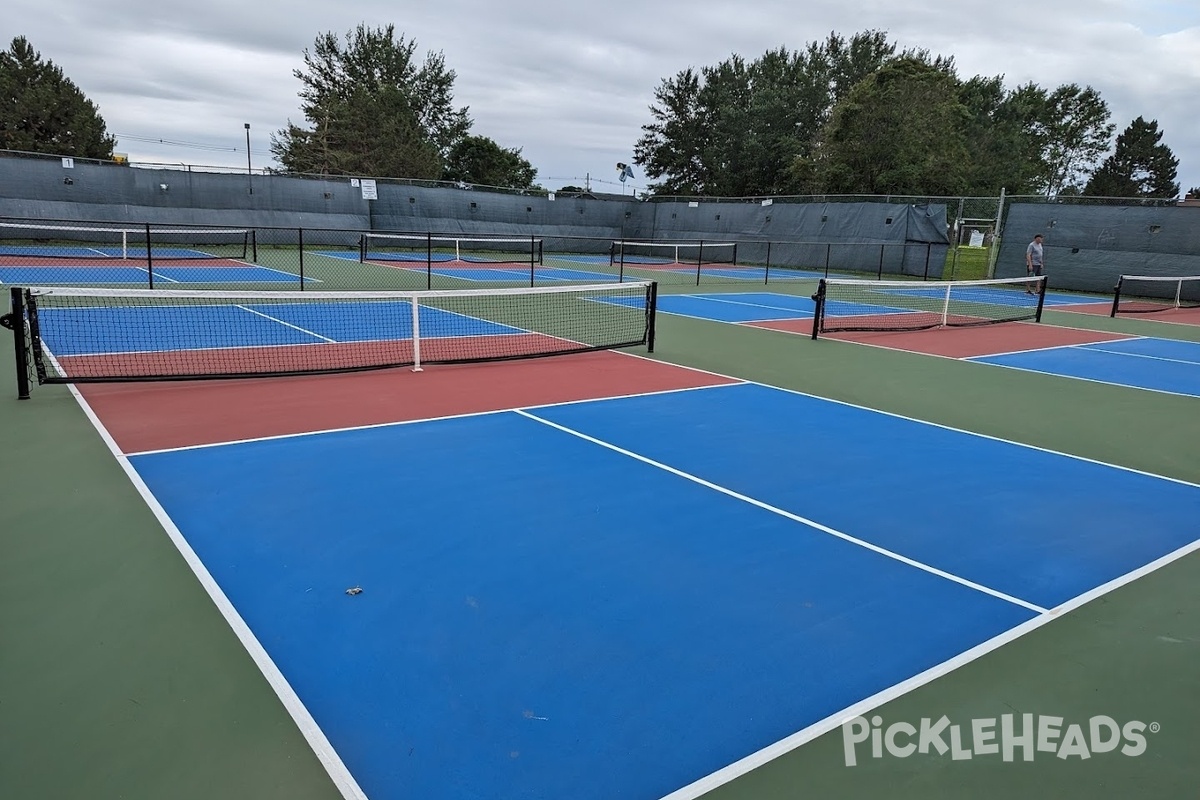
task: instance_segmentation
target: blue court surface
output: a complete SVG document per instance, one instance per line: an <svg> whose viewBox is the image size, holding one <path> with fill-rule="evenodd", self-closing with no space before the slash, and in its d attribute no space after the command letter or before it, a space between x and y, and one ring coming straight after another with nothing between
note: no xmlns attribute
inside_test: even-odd
<svg viewBox="0 0 1200 800"><path fill-rule="evenodd" d="M146 260L148 248L132 246L125 248L114 246L91 247L83 246L4 245L0 245L0 256L69 258L86 259L117 259L128 258ZM221 259L225 257L190 248L154 246L153 251L154 258L173 259L192 259L196 258Z"/></svg>
<svg viewBox="0 0 1200 800"><path fill-rule="evenodd" d="M1163 392L1200 397L1200 343L1154 338L1132 338L1121 340L976 357L968 360L984 363Z"/></svg>
<svg viewBox="0 0 1200 800"><path fill-rule="evenodd" d="M809 297L770 293L712 293L677 295L660 294L657 298L657 308L659 312L708 320L735 323L788 319L812 319L816 303ZM890 309L885 306L836 301L827 301L827 312L832 316L871 315L886 311L890 313L910 313L910 309Z"/></svg>
<svg viewBox="0 0 1200 800"><path fill-rule="evenodd" d="M1194 542L1200 510L1200 487L754 384L735 385L131 455L128 460L280 672L369 798L571 798L577 800L661 797L1029 621L1050 619L1050 610Z"/></svg>
<svg viewBox="0 0 1200 800"><path fill-rule="evenodd" d="M250 347L403 340L412 338L411 304L402 301L348 302L310 302L225 305L42 308L38 314L41 338L55 356L142 352L164 352L236 347ZM432 307L420 306L418 321L423 338L458 336L495 336L527 333L520 329Z"/></svg>
<svg viewBox="0 0 1200 800"><path fill-rule="evenodd" d="M0 283L27 286L60 285L131 284L144 285L148 283L148 273L145 267L114 266L58 267L35 266L27 267L0 267ZM169 283L296 283L300 280L298 275L258 266L194 267L166 266L153 268L154 280ZM306 277L305 282L319 282Z"/></svg>

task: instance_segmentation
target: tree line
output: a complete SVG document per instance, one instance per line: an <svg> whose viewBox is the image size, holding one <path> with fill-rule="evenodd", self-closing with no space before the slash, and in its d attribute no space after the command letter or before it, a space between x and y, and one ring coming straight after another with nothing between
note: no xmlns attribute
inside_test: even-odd
<svg viewBox="0 0 1200 800"><path fill-rule="evenodd" d="M900 50L881 31L869 30L845 37L835 32L796 51L780 47L751 60L735 54L715 65L686 69L660 81L633 153L656 194L736 197L796 194L888 194L930 196L995 196L1003 189L1011 194L1078 195L1168 198L1178 196L1177 161L1154 120L1136 117L1117 138L1108 105L1094 88L1071 83L1048 89L1029 83L1006 89L1002 76L961 77L953 60L921 50ZM299 81L303 124L288 123L271 137L271 151L286 172L442 180L531 189L538 173L521 152L474 133L468 108L454 105L455 74L440 53L417 54L417 44L394 28L360 25L340 38L331 32L319 34L294 75ZM97 109L54 63L45 60L19 35L0 61L0 148L110 159L115 143Z"/></svg>

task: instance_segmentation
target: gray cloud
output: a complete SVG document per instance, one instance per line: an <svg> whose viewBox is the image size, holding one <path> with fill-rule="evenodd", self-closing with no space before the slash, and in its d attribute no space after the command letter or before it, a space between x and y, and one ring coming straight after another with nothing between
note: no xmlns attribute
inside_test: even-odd
<svg viewBox="0 0 1200 800"><path fill-rule="evenodd" d="M751 59L779 45L796 50L835 31L847 36L865 29L884 30L897 45L954 57L962 75L1002 75L1009 87L1031 81L1049 89L1068 82L1094 86L1109 104L1118 133L1137 115L1156 120L1181 163L1179 179L1184 188L1200 185L1200 143L1194 133L1192 99L1200 93L1200 5L1193 0L1014 0L1004 3L965 2L950 6L906 6L890 0L812 0L804 5L775 0L744 4L666 0L575 4L522 0L486 5L465 0L397 4L378 0L355 3L352 10L313 0L216 0L184 10L178 4L132 0L106 2L10 0L3 36L26 35L45 58L53 60L99 105L111 132L230 149L226 152L122 139L118 148L136 160L238 166L245 158L243 122L251 122L255 163L266 164L269 136L291 120L302 124L293 69L302 68L302 55L319 33L392 23L424 52L441 51L456 74L456 103L469 106L475 132L521 150L539 170L539 180L549 189L590 176L615 183L615 162L629 160L659 81L685 68L714 64L736 52Z"/></svg>

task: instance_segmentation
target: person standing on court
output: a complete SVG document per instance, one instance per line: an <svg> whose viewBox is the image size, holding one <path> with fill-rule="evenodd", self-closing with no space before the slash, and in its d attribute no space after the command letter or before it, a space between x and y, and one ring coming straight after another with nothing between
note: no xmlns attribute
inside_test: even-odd
<svg viewBox="0 0 1200 800"><path fill-rule="evenodd" d="M1026 258L1027 274L1030 276L1042 276L1044 267L1043 239L1043 235L1039 233L1034 236L1033 239L1027 247ZM1027 286L1026 292L1032 294L1037 293Z"/></svg>

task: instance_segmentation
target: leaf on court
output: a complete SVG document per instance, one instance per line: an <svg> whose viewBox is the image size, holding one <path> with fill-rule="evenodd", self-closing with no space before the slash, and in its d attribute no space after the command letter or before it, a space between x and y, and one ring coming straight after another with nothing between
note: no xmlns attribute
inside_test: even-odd
<svg viewBox="0 0 1200 800"><path fill-rule="evenodd" d="M356 586L346 589L345 593L349 595L357 595L363 593L361 587Z"/></svg>

